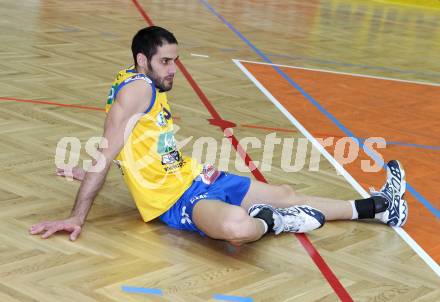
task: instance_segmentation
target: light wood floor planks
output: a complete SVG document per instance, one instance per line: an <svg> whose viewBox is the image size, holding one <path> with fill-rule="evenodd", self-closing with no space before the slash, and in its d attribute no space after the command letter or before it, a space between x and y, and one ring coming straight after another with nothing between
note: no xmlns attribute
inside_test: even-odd
<svg viewBox="0 0 440 302"><path fill-rule="evenodd" d="M131 64L130 46L132 35L147 24L130 1L8 1L0 0L0 147L0 301L195 301L214 301L213 294L220 294L252 297L254 301L338 301L337 297L294 235L270 236L238 249L223 242L169 229L159 222L143 223L116 168L111 169L105 186L96 200L79 240L73 244L62 233L46 241L27 233L28 226L41 220L62 218L69 214L79 184L55 177L55 146L63 136L76 136L82 141L81 159L88 159L83 147L90 137L101 135L104 112L46 104L19 102L13 99L46 101L103 108L111 81L118 70ZM220 13L277 63L304 66L430 82L438 81L440 64L439 13L434 10L417 9L371 1L328 0L324 1L210 1ZM233 64L232 59L261 60L252 51L198 1L139 1L155 23L173 31L179 41L181 60L223 118L238 124L233 133L239 138L253 136L263 141L270 132L240 126L246 124L295 130L290 123ZM392 229L374 223L334 222L308 236L355 301L440 301L440 280L434 273ZM271 171L263 173L270 183L291 183L304 193L347 199L360 196L323 160L320 172L285 173L280 167L280 153L278 149ZM180 72L169 98L180 129L176 138L211 136L221 141L223 134L206 120L211 117ZM162 289L163 296L132 294L121 291L122 285ZM250 148L249 153L254 160L261 160L262 150ZM278 132L278 137L300 137L300 133ZM228 167L236 173L234 151ZM190 144L183 149L188 154L193 153ZM190 54L202 54L210 57L197 57Z"/></svg>

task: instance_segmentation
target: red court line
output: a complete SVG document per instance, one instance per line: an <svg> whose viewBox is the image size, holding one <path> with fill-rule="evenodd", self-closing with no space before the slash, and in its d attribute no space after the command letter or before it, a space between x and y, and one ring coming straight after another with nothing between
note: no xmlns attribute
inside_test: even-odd
<svg viewBox="0 0 440 302"><path fill-rule="evenodd" d="M269 127L256 125L248 124L242 124L239 126L246 128L258 129L271 131L275 131L293 133L299 133L299 131L291 129L287 129L274 127Z"/></svg>
<svg viewBox="0 0 440 302"><path fill-rule="evenodd" d="M272 127L261 126L257 125L247 124L240 124L239 126L246 128L250 128L257 129L272 131L284 132L291 133L300 133L298 130L282 128ZM312 133L314 137L329 137L342 138L347 136L333 134L325 133L320 133L314 132Z"/></svg>
<svg viewBox="0 0 440 302"><path fill-rule="evenodd" d="M34 100L20 99L14 98L0 97L0 100L5 101L10 101L23 102L41 104L53 105L65 107L69 107L76 108L92 110L101 111L105 111L105 109L97 107L85 106L81 105L67 104L59 103L50 101L40 100Z"/></svg>
<svg viewBox="0 0 440 302"><path fill-rule="evenodd" d="M353 301L348 293L319 253L305 234L295 234L303 246L315 263L321 272L335 292L342 301ZM223 121L220 115L195 81L182 63L178 59L177 64L187 80L199 97L209 112L212 116L214 120L218 120ZM249 167L252 173L256 179L263 182L267 182L261 172L253 165L250 157L240 145L237 139L234 135L230 135L229 138L232 144L238 153ZM131 0L139 12L150 26L154 25L151 19L139 4L137 0ZM227 128L222 125L217 125L224 131Z"/></svg>
<svg viewBox="0 0 440 302"><path fill-rule="evenodd" d="M195 89L197 88L196 92L199 96L213 117L213 119L209 119L210 124L217 126L223 129L229 128L237 126L237 125L229 121L223 120L212 105L204 94L196 84ZM51 105L58 106L92 110L105 112L104 108L70 104L67 104L50 101L42 100L36 100L22 99L6 97L0 97L0 100L5 101L11 101L31 103ZM273 131L285 132L292 133L298 133L297 130L281 128L261 126L257 125L245 124L241 124L240 127ZM182 71L185 70L191 80L194 81L180 61L177 64ZM328 134L316 134L327 137L343 137L339 136ZM179 120L181 118L177 116L173 116L173 119Z"/></svg>
<svg viewBox="0 0 440 302"><path fill-rule="evenodd" d="M0 101L11 101L41 104L75 108L92 110L105 112L104 108L95 107L79 105L59 103L57 102L42 100L37 100L21 99L6 97L0 97ZM208 119L209 123L213 125L218 126L223 129L235 127L237 126L236 124L226 120L222 120L218 114L206 98L206 97L200 89L200 98L205 100L208 110L214 118L212 119ZM256 125L246 124L241 124L240 127L247 128L258 129L270 131L274 131L292 133L298 133L297 130L281 128L273 127L269 127ZM329 137L342 138L343 136L339 135L319 133L312 133L318 137ZM173 116L173 119L180 120L180 117L177 116ZM181 68L185 68L183 64ZM177 65L181 64L179 61Z"/></svg>
<svg viewBox="0 0 440 302"><path fill-rule="evenodd" d="M215 126L218 126L223 129L230 128L237 126L236 124L229 121L223 120L212 105L204 94L196 84L195 89L197 88L196 92L209 111L213 117L213 119L208 119L209 123ZM6 97L0 97L0 101L11 101L41 104L75 108L92 110L105 112L104 108L70 104L67 104L50 101L42 100L36 100L22 99ZM298 133L297 130L254 125L246 124L241 124L240 127L258 129L273 131L285 132L294 133ZM177 63L183 73L183 69L189 75L189 79L193 80L183 65L179 62ZM343 137L327 134L319 134L327 137ZM173 116L173 119L178 120L181 118L177 116Z"/></svg>

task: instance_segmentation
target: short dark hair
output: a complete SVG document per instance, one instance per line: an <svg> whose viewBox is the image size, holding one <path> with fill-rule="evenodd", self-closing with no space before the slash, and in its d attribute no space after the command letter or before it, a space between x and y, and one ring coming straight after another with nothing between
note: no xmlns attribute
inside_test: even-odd
<svg viewBox="0 0 440 302"><path fill-rule="evenodd" d="M162 46L164 44L178 44L177 40L173 34L167 30L161 27L155 26L149 26L138 31L133 38L131 47L135 66L137 66L137 62L136 58L138 53L144 54L147 58L149 62L153 56L157 53L157 48Z"/></svg>

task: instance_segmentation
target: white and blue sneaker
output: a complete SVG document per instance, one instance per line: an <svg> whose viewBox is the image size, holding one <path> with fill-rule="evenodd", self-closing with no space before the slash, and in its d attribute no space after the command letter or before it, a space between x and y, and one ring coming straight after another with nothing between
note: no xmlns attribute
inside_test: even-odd
<svg viewBox="0 0 440 302"><path fill-rule="evenodd" d="M273 213L274 224L273 229L276 235L277 235L283 232L306 233L319 228L323 226L325 222L325 217L323 213L318 210L306 205L298 206L294 206L286 208L273 208L272 206L264 204L256 204L251 207L248 212L251 217L255 217L262 209L270 209Z"/></svg>
<svg viewBox="0 0 440 302"><path fill-rule="evenodd" d="M374 188L370 188L371 196L380 196L386 200L385 209L384 211L376 214L375 218L391 226L401 227L406 223L408 216L408 207L407 203L403 198L406 188L405 172L401 164L396 160L391 160L387 165L387 180L383 187L377 192Z"/></svg>

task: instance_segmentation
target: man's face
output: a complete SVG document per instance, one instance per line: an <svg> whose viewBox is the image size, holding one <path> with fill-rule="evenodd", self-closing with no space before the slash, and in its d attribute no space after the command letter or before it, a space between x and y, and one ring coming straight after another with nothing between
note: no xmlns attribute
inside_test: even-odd
<svg viewBox="0 0 440 302"><path fill-rule="evenodd" d="M148 64L148 69L147 74L157 87L161 91L169 91L172 87L173 83L173 79L176 72L176 62L178 55L177 44L167 44L167 43L157 48L157 53L153 56Z"/></svg>

